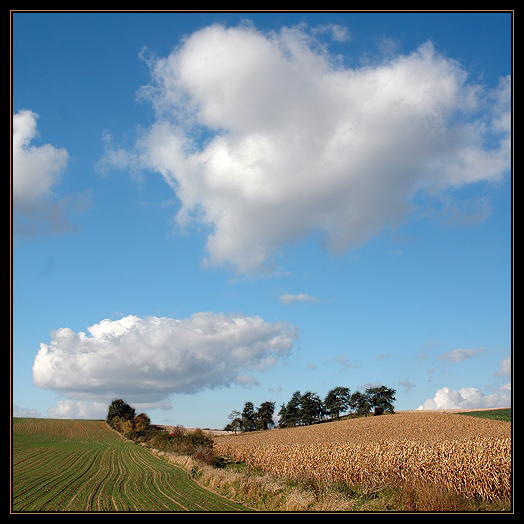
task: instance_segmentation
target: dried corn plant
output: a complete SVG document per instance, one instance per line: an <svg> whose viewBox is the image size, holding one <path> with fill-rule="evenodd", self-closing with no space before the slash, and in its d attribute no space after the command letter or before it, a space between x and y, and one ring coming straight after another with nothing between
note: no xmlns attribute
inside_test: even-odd
<svg viewBox="0 0 524 524"><path fill-rule="evenodd" d="M313 426L269 431L246 435L215 438L216 453L229 455L252 466L282 477L300 478L309 477L325 482L339 481L370 486L380 486L388 483L417 482L435 483L465 496L492 500L509 497L511 493L511 429L509 423L442 413L407 413L396 415L349 420Z"/></svg>

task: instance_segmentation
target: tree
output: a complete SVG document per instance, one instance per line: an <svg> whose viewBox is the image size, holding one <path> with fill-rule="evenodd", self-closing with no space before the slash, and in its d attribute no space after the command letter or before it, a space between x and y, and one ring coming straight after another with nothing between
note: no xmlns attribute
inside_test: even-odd
<svg viewBox="0 0 524 524"><path fill-rule="evenodd" d="M273 417L275 406L275 402L267 401L262 403L255 413L255 425L257 429L262 429L266 430L274 425L273 421Z"/></svg>
<svg viewBox="0 0 524 524"><path fill-rule="evenodd" d="M236 433L237 430L241 430L242 428L242 418L241 420L242 415L239 411L233 410L228 417L231 422L225 426L224 430L229 431L233 431Z"/></svg>
<svg viewBox="0 0 524 524"><path fill-rule="evenodd" d="M147 435L151 430L151 422L149 417L145 413L141 413L134 417L133 423L135 435L139 437Z"/></svg>
<svg viewBox="0 0 524 524"><path fill-rule="evenodd" d="M224 431L232 431L236 433L239 430L241 430L241 419L239 418L234 418L233 420L224 427Z"/></svg>
<svg viewBox="0 0 524 524"><path fill-rule="evenodd" d="M295 391L290 399L287 403L283 403L278 414L280 416L279 425L281 427L292 427L298 425L300 420L301 395L300 391Z"/></svg>
<svg viewBox="0 0 524 524"><path fill-rule="evenodd" d="M300 409L299 414L301 423L305 425L310 425L316 422L320 421L321 416L322 412L322 403L320 399L317 394L310 391L306 391L300 398Z"/></svg>
<svg viewBox="0 0 524 524"><path fill-rule="evenodd" d="M358 391L352 394L349 401L349 405L354 412L359 415L363 415L367 416L371 408L370 400L368 395L364 394Z"/></svg>
<svg viewBox="0 0 524 524"><path fill-rule="evenodd" d="M301 396L300 391L296 390L293 394L291 398L286 405L286 415L285 424L287 427L292 426L297 426L300 422Z"/></svg>
<svg viewBox="0 0 524 524"><path fill-rule="evenodd" d="M253 431L255 428L254 407L253 403L248 401L244 404L244 409L241 416L241 427L242 431Z"/></svg>
<svg viewBox="0 0 524 524"><path fill-rule="evenodd" d="M140 413L134 417L133 422L135 425L139 425L139 424L144 427L149 426L151 423L150 418L144 413Z"/></svg>
<svg viewBox="0 0 524 524"><path fill-rule="evenodd" d="M366 389L366 393L369 399L370 409L374 409L374 414L379 415L385 412L394 413L394 409L393 403L396 399L395 396L396 390L382 385L383 386Z"/></svg>
<svg viewBox="0 0 524 524"><path fill-rule="evenodd" d="M106 420L109 423L111 423L112 419L118 416L122 419L127 420L133 422L135 415L135 409L130 406L121 399L117 399L112 402L108 409L108 414Z"/></svg>
<svg viewBox="0 0 524 524"><path fill-rule="evenodd" d="M124 420L121 427L121 432L126 438L131 439L135 437L135 433L133 425L131 420Z"/></svg>
<svg viewBox="0 0 524 524"><path fill-rule="evenodd" d="M282 403L279 412L276 414L280 417L279 420L278 426L281 427L286 427L288 426L287 421L287 408L285 403Z"/></svg>
<svg viewBox="0 0 524 524"><path fill-rule="evenodd" d="M113 429L121 433L123 432L123 424L125 421L125 419L119 418L121 417L117 415L111 419L108 423Z"/></svg>
<svg viewBox="0 0 524 524"><path fill-rule="evenodd" d="M339 420L340 413L347 411L349 404L350 396L350 392L349 388L340 386L336 387L329 391L324 401L324 405L326 410L331 414L331 416Z"/></svg>

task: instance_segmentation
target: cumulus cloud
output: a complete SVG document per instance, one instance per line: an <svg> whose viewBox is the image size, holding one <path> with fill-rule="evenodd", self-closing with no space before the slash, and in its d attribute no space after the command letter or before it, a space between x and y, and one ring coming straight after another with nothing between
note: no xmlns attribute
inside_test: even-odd
<svg viewBox="0 0 524 524"><path fill-rule="evenodd" d="M348 68L303 25L265 34L249 24L236 27L210 26L189 35L165 58L147 57L153 80L139 91L139 98L152 104L156 115L154 123L139 134L134 152L107 152L115 164L146 167L162 174L182 204L175 218L180 227L193 224L210 226L205 264L232 267L242 273L274 270L278 250L315 232L333 254L361 245L385 228L400 225L413 209L413 197L419 193L434 195L475 182L499 180L510 166L510 77L504 78L496 89L488 91L468 80L467 72L456 61L439 53L430 41L406 55L393 54L377 64ZM344 34L339 26L335 33L339 38Z"/></svg>
<svg viewBox="0 0 524 524"><path fill-rule="evenodd" d="M500 388L499 393L485 394L479 389L472 387L466 387L458 389L452 389L445 387L438 389L433 399L428 399L421 405L417 409L421 410L426 409L475 409L490 408L507 407L511 406L510 386L511 385L507 384Z"/></svg>
<svg viewBox="0 0 524 524"><path fill-rule="evenodd" d="M319 299L304 293L298 294L283 294L279 297L281 304L288 305L294 302L319 302Z"/></svg>
<svg viewBox="0 0 524 524"><path fill-rule="evenodd" d="M125 398L127 402L144 405L163 402L171 393L193 393L204 389L246 383L246 370L263 371L273 366L290 351L297 333L293 325L277 322L267 322L258 316L251 317L229 314L197 313L186 319L126 316L119 320L104 320L88 328L89 335L83 332L74 333L70 328L61 328L51 333L52 339L50 344L41 343L33 365L33 381L36 386L57 391L72 400L106 402L115 398ZM66 413L86 406L77 403L62 401L58 405L57 412Z"/></svg>

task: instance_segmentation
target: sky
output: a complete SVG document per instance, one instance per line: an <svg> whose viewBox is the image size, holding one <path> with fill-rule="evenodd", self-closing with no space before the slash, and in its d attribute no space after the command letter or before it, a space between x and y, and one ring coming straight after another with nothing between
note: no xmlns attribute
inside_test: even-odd
<svg viewBox="0 0 524 524"><path fill-rule="evenodd" d="M383 384L396 390L395 410L505 407L511 404L512 350L512 179L511 174L512 16L510 12L434 12L396 13L342 12L193 12L12 12L12 154L11 171L12 327L11 350L13 415L61 418L105 418L110 401L121 398L158 424L221 428L229 422L227 415L249 403L275 402L277 412L296 390L316 392L323 399L331 388L344 385L352 392Z"/></svg>

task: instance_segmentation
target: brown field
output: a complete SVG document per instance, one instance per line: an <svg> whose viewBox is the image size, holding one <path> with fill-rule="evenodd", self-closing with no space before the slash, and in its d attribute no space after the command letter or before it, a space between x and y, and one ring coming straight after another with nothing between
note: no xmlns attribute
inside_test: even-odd
<svg viewBox="0 0 524 524"><path fill-rule="evenodd" d="M282 477L302 479L307 477L326 482L344 481L350 484L377 486L389 483L422 482L437 484L465 496L491 500L509 498L511 494L511 423L440 412L408 412L398 414L345 420L304 427L280 429L237 435L215 436L215 449L218 454L228 455L249 465Z"/></svg>

